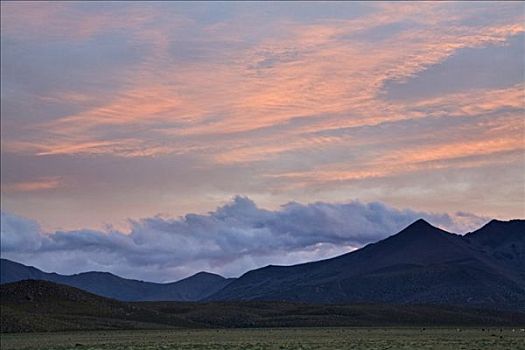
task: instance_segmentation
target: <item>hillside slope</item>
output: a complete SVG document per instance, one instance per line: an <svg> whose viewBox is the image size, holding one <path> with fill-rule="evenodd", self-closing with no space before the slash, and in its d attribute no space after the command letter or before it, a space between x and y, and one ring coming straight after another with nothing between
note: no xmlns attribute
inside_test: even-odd
<svg viewBox="0 0 525 350"><path fill-rule="evenodd" d="M42 280L26 280L13 283L0 285L1 319L1 332L18 332L101 329L139 329L171 327L196 327L192 323L185 320L135 305L98 296L79 289Z"/></svg>
<svg viewBox="0 0 525 350"><path fill-rule="evenodd" d="M1 332L69 331L70 330L127 329L204 328L261 327L379 326L492 326L521 325L525 324L525 314L521 313L471 309L451 306L366 304L358 305L330 305L278 302L233 302L199 303L177 302L121 302L94 295L75 288L46 281L25 280L0 286Z"/></svg>
<svg viewBox="0 0 525 350"><path fill-rule="evenodd" d="M124 301L196 301L208 296L221 289L233 280L215 274L202 272L176 282L163 284L127 279L104 272L88 272L72 275L62 275L54 273L47 273L33 267L27 266L5 259L0 259L0 283L7 283L30 279L50 281L75 287L102 296Z"/></svg>
<svg viewBox="0 0 525 350"><path fill-rule="evenodd" d="M449 233L433 226L422 220L418 220L397 234L353 252L331 259L291 266L269 266L248 272L218 292L210 296L207 300L266 300L299 301L318 303L418 303L447 304L508 309L516 308L525 309L525 286L520 263L512 264L497 259L497 247L487 252L480 233L472 233L469 238ZM498 230L502 230L501 236L512 235L511 241L517 240L522 245L525 238L525 221L519 219L514 225L514 231L510 232L497 224L483 235L492 236Z"/></svg>
<svg viewBox="0 0 525 350"><path fill-rule="evenodd" d="M290 266L270 266L250 271L237 279L226 279L221 276L203 272L174 283L162 284L125 279L108 273L89 272L68 276L45 272L7 260L1 259L1 282L7 282L28 279L47 280L80 288L99 295L125 301L247 301L255 300L319 303L442 304L470 307L525 310L525 220L500 221L494 220L478 230L463 236L449 233L433 226L423 220L418 220L397 234L349 253L331 259Z"/></svg>

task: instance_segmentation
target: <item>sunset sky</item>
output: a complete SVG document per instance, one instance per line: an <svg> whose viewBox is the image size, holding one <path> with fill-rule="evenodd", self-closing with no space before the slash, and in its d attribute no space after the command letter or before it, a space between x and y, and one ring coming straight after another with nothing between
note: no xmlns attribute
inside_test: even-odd
<svg viewBox="0 0 525 350"><path fill-rule="evenodd" d="M445 228L461 233L478 227L491 218L525 218L525 3L516 2L398 2L394 3L202 2L1 2L1 168L2 256L67 274L89 269L105 270L131 277L163 281L179 278L202 269L232 275L272 262L291 263L338 254L389 234L420 215Z"/></svg>

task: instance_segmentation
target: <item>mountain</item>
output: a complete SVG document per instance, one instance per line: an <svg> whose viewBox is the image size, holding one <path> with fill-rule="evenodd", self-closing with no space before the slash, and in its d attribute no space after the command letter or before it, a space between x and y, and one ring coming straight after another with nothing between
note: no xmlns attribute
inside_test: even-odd
<svg viewBox="0 0 525 350"><path fill-rule="evenodd" d="M26 279L46 280L79 288L103 296L125 301L276 301L318 303L429 304L442 304L484 308L525 310L525 220L498 221L493 220L478 230L462 236L450 233L435 227L423 220L418 220L398 233L383 240L335 258L291 266L268 266L247 272L237 279L226 279L218 275L202 272L177 282L164 284L125 279L108 273L89 272L68 276L43 272L35 268L2 259L0 281L4 283Z"/></svg>
<svg viewBox="0 0 525 350"><path fill-rule="evenodd" d="M248 272L206 299L211 300L265 300L298 301L314 303L390 303L413 304L450 304L466 306L525 310L525 289L523 244L525 240L525 220L514 220L510 222L493 221L482 228L465 236L449 233L433 226L423 220L418 220L397 234L349 253L331 259L291 266L269 266Z"/></svg>
<svg viewBox="0 0 525 350"><path fill-rule="evenodd" d="M40 280L26 280L0 285L0 303L2 316L0 320L0 332L18 332L129 329L268 327L373 326L509 326L525 324L525 313L471 309L459 307L428 305L394 305L378 304L356 305L335 305L274 302L191 303L187 302L122 302L95 295L76 288Z"/></svg>
<svg viewBox="0 0 525 350"><path fill-rule="evenodd" d="M202 272L176 282L163 284L159 283L146 282L122 278L106 272L88 272L72 275L62 275L54 273L47 273L33 267L27 266L5 259L0 259L0 283L6 283L29 279L50 281L79 288L101 296L126 301L145 301L149 300L182 301L196 301L204 298L223 288L233 280L215 274Z"/></svg>
<svg viewBox="0 0 525 350"><path fill-rule="evenodd" d="M500 262L516 268L520 271L523 278L525 279L525 233L524 220L515 220L505 221L493 220L475 232L471 232L465 235L465 239L474 245L476 245L486 253Z"/></svg>

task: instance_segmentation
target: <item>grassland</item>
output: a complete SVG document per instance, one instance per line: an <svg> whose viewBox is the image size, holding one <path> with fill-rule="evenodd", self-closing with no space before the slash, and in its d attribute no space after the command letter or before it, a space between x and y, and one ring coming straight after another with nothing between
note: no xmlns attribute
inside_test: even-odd
<svg viewBox="0 0 525 350"><path fill-rule="evenodd" d="M0 286L0 332L5 333L78 331L115 330L209 329L230 328L351 327L478 327L523 327L525 323L525 314L498 310L480 310L443 305L398 305L376 304L334 305L275 302L226 302L202 303L156 302L127 303L101 297L70 287L43 281L24 281Z"/></svg>
<svg viewBox="0 0 525 350"><path fill-rule="evenodd" d="M480 349L497 350L509 349L518 350L525 349L525 333L519 329L505 328L491 328L487 329L475 328L458 329L446 328L273 328L267 329L164 330L160 331L95 331L52 333L14 334L2 334L1 345L2 350L21 349L50 350L78 349L131 350L177 349L186 350L204 349L219 350L223 349L246 350L280 350L291 349L295 350L376 349L434 349L439 350Z"/></svg>
<svg viewBox="0 0 525 350"><path fill-rule="evenodd" d="M63 350L67 349L96 350L212 349L256 350L315 349L434 349L441 350L474 349L501 350L506 349L525 350L525 314L493 310L478 310L449 306L401 305L325 305L273 302L190 303L160 302L126 303L104 298L73 288L40 281L26 281L14 284L0 286L0 325L1 349Z"/></svg>

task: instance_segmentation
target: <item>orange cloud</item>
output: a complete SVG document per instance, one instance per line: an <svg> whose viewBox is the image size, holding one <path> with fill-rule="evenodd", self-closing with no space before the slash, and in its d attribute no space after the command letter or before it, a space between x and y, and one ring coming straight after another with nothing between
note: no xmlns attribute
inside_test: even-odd
<svg viewBox="0 0 525 350"><path fill-rule="evenodd" d="M362 165L364 169L369 168L369 170L349 170L333 168L328 168L305 171L280 173L276 174L268 174L264 176L269 179L286 180L273 189L281 191L324 185L344 183L361 180L394 177L411 173L424 171L448 169L452 168L457 169L475 168L509 163L523 161L523 154L525 147L512 149L512 147L507 150L503 147L503 151L491 151L483 153L484 158L478 159L470 159L467 157L475 155L479 156L481 154L470 153L466 152L463 159L462 155L455 158L447 157L440 159L426 160L422 161L394 162L383 164L374 164ZM458 163L454 160L460 160Z"/></svg>
<svg viewBox="0 0 525 350"><path fill-rule="evenodd" d="M48 190L56 188L61 185L61 179L58 177L50 177L48 178L42 178L34 181L18 182L6 184L2 184L2 192L8 193L21 192L28 192Z"/></svg>
<svg viewBox="0 0 525 350"><path fill-rule="evenodd" d="M134 34L134 40L147 41L151 48L150 55L128 72L121 90L116 91L101 105L29 128L34 132L41 131L42 137L34 141L10 142L8 149L35 153L40 155L63 154L109 154L126 157L187 153L209 160L210 165L241 163L272 159L288 152L304 152L331 147L357 147L356 141L346 136L317 136L319 132L353 127L376 126L386 122L417 119L430 115L474 115L507 106L524 109L522 86L490 91L473 91L409 103L384 101L379 94L385 81L392 79L407 79L429 66L441 62L459 49L504 42L507 38L525 30L523 23L514 21L484 25L482 29L461 24L461 20L477 12L461 13L450 9L446 3L390 4L376 4L379 11L359 19L326 21L313 24L306 24L290 21L279 21L279 35L262 39L253 45L230 52L222 52L219 60L188 61L175 65L170 62L170 26L151 27L147 20L163 15L150 11L132 13L121 12L118 18L136 17L134 24L141 29ZM354 35L380 26L407 20L413 21L420 25L417 30L403 31L380 43L352 39ZM243 34L237 30L239 23L208 26L204 31L213 39L243 42ZM468 140L454 149L432 144L417 160L424 161L426 151L430 160L451 151L474 149L475 154L486 140ZM124 25L121 19L110 25L107 19L96 20L85 18L77 32L90 34ZM488 147L514 147L517 140L500 135ZM382 171L370 168L357 177L369 176ZM69 92L63 96L74 103L75 98L83 98ZM191 21L181 20L176 26L191 25ZM125 135L124 128L133 129L133 136ZM275 127L276 132L253 132ZM381 157L392 157L391 153L385 152ZM287 126L298 120L297 126ZM115 130L120 136L112 136Z"/></svg>
<svg viewBox="0 0 525 350"><path fill-rule="evenodd" d="M2 31L4 35L26 39L36 38L51 40L87 40L95 35L117 30L131 30L144 25L155 18L159 13L149 6L126 6L109 8L107 4L98 4L99 10L95 13L85 12L80 8L71 3L46 1L28 1L26 2L1 2Z"/></svg>

